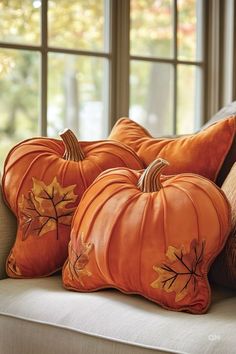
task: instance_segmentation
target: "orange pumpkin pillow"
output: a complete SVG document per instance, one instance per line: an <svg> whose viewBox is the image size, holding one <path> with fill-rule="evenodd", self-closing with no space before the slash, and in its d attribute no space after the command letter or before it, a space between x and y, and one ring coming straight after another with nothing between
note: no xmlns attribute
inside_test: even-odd
<svg viewBox="0 0 236 354"><path fill-rule="evenodd" d="M74 135L69 129L61 134L63 141L47 138L35 138L22 142L12 149L6 159L3 178L3 191L5 199L18 219L18 229L15 243L7 260L6 268L8 276L18 278L46 276L61 268L66 258L70 233L70 226L73 214L85 190L101 172L111 167L126 166L136 169L142 168L142 164L134 152L123 144L111 141L83 142L79 143Z"/></svg>
<svg viewBox="0 0 236 354"><path fill-rule="evenodd" d="M230 207L222 191L210 181L200 176L192 174L181 174L160 180L160 173L166 163L163 159L157 159L144 172L123 168L112 169L101 174L84 194L80 204L75 213L72 224L71 239L69 246L69 256L63 268L63 281L65 288L80 291L92 291L109 287L114 287L126 293L134 293L142 295L168 309L180 311L184 310L194 313L202 313L206 311L210 303L210 290L207 278L209 266L224 246L230 227Z"/></svg>
<svg viewBox="0 0 236 354"><path fill-rule="evenodd" d="M166 170L166 174L174 174L186 172L196 173L206 177L213 181L215 181L233 142L235 134L236 116L232 116L228 118L212 125L206 129L195 134L177 138L153 138L148 131L135 122L127 118L121 118L115 125L110 134L110 138L124 143L131 147L137 152L138 156L142 159L146 166L158 157L166 158L171 164ZM235 154L233 163L236 161L236 156Z"/></svg>
<svg viewBox="0 0 236 354"><path fill-rule="evenodd" d="M232 226L230 235L223 250L220 254L216 259L211 268L210 275L210 279L216 283L221 285L236 289L236 162L232 168L229 174L223 184L222 189L224 192L230 203L232 212Z"/></svg>

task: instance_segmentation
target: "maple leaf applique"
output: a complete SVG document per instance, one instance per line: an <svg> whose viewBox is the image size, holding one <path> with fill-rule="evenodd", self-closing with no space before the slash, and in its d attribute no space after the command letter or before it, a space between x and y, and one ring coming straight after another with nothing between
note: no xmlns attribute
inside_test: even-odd
<svg viewBox="0 0 236 354"><path fill-rule="evenodd" d="M189 252L186 252L185 247L181 246L179 249L171 246L169 246L166 254L167 262L162 264L158 266L153 266L153 269L159 274L158 279L151 283L152 288L161 289L167 292L167 293L174 292L176 293L175 300L177 302L181 300L188 294L194 294L199 280L203 275L200 270L203 259L204 252L205 246L205 240L199 243L195 238L191 243Z"/></svg>
<svg viewBox="0 0 236 354"><path fill-rule="evenodd" d="M70 272L70 279L72 280L76 279L83 287L84 285L82 278L86 276L91 276L92 274L86 267L86 266L89 262L89 255L92 250L94 245L91 243L85 243L84 240L84 236L82 233L79 239L78 251L77 253L73 247L72 248L72 244L70 241L69 248L69 253L68 264Z"/></svg>
<svg viewBox="0 0 236 354"><path fill-rule="evenodd" d="M51 184L47 185L43 182L33 178L33 186L27 197L23 195L19 203L20 217L20 222L23 232L22 240L26 240L30 235L40 237L50 231L56 230L56 237L58 240L58 229L59 225L70 226L74 212L76 207L68 207L68 205L75 202L78 196L74 192L75 185L71 185L66 187L62 187L55 176Z"/></svg>

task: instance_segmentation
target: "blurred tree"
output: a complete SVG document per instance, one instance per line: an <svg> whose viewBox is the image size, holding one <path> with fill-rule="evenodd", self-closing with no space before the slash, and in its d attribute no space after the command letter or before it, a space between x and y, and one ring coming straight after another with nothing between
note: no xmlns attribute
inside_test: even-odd
<svg viewBox="0 0 236 354"><path fill-rule="evenodd" d="M4 62L8 65L2 73L0 73L0 91L3 93L0 98L1 106L3 108L2 115L2 122L0 126L0 131L8 135L13 136L17 135L17 114L27 117L29 130L35 131L35 124L37 126L39 111L39 66L39 59L38 55L27 51L6 50L0 50L0 62ZM5 122L4 126L1 125Z"/></svg>
<svg viewBox="0 0 236 354"><path fill-rule="evenodd" d="M103 51L105 47L104 38L105 19L104 16L104 0L81 0L77 1L59 0L49 0L48 5L48 20L49 36L48 40L50 46L96 51Z"/></svg>

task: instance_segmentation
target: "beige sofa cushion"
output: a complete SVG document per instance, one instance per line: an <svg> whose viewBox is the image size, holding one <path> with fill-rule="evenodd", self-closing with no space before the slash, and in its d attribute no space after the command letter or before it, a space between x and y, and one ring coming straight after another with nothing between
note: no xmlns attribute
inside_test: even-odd
<svg viewBox="0 0 236 354"><path fill-rule="evenodd" d="M0 353L9 354L114 354L179 353L186 353L193 354L206 353L210 354L235 353L236 343L236 323L235 319L236 309L236 292L223 290L213 291L213 303L208 313L204 315L194 315L169 311L136 295L128 296L114 290L106 290L93 293L79 293L67 291L62 288L60 275L47 278L37 279L7 279L0 281Z"/></svg>
<svg viewBox="0 0 236 354"><path fill-rule="evenodd" d="M15 240L16 234L16 219L9 209L5 204L3 200L1 182L1 175L0 177L0 279L6 277L5 266L6 259L13 244Z"/></svg>

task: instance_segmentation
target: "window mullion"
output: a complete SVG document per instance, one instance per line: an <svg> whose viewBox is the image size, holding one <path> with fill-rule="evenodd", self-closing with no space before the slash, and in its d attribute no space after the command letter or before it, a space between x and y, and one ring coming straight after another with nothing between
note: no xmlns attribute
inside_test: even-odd
<svg viewBox="0 0 236 354"><path fill-rule="evenodd" d="M233 65L232 72L234 73L233 76L232 81L233 79L232 88L232 99L235 100L236 100L236 5L234 1L233 13L234 13L233 19L234 17L233 30Z"/></svg>
<svg viewBox="0 0 236 354"><path fill-rule="evenodd" d="M178 50L177 45L178 47L177 39L178 19L177 4L177 0L174 0L173 19L173 27L174 51L174 58L175 62L174 67L174 78L173 97L173 133L176 134L177 132L177 54Z"/></svg>
<svg viewBox="0 0 236 354"><path fill-rule="evenodd" d="M116 58L116 39L117 19L116 15L117 11L117 0L110 0L110 12L109 16L110 20L110 27L109 34L110 32L109 43L109 51L110 55L109 68L109 120L108 125L109 131L110 131L116 121L116 65L117 67Z"/></svg>
<svg viewBox="0 0 236 354"><path fill-rule="evenodd" d="M116 109L115 111L116 119L122 116L128 116L129 112L129 69L130 65L129 60L129 42L130 34L129 36L130 26L130 0L117 0L116 25L116 31L117 35L116 40Z"/></svg>
<svg viewBox="0 0 236 354"><path fill-rule="evenodd" d="M220 97L219 92L220 88L219 84L220 72L220 0L210 0L207 4L207 11L206 15L207 19L207 38L206 43L208 55L207 61L206 84L206 111L205 115L207 119L217 112L220 106L219 99Z"/></svg>
<svg viewBox="0 0 236 354"><path fill-rule="evenodd" d="M47 78L48 60L47 56L48 38L47 8L48 8L47 0L43 0L42 2L41 13L41 110L40 125L40 129L41 135L46 136L47 134L47 83L48 79Z"/></svg>

